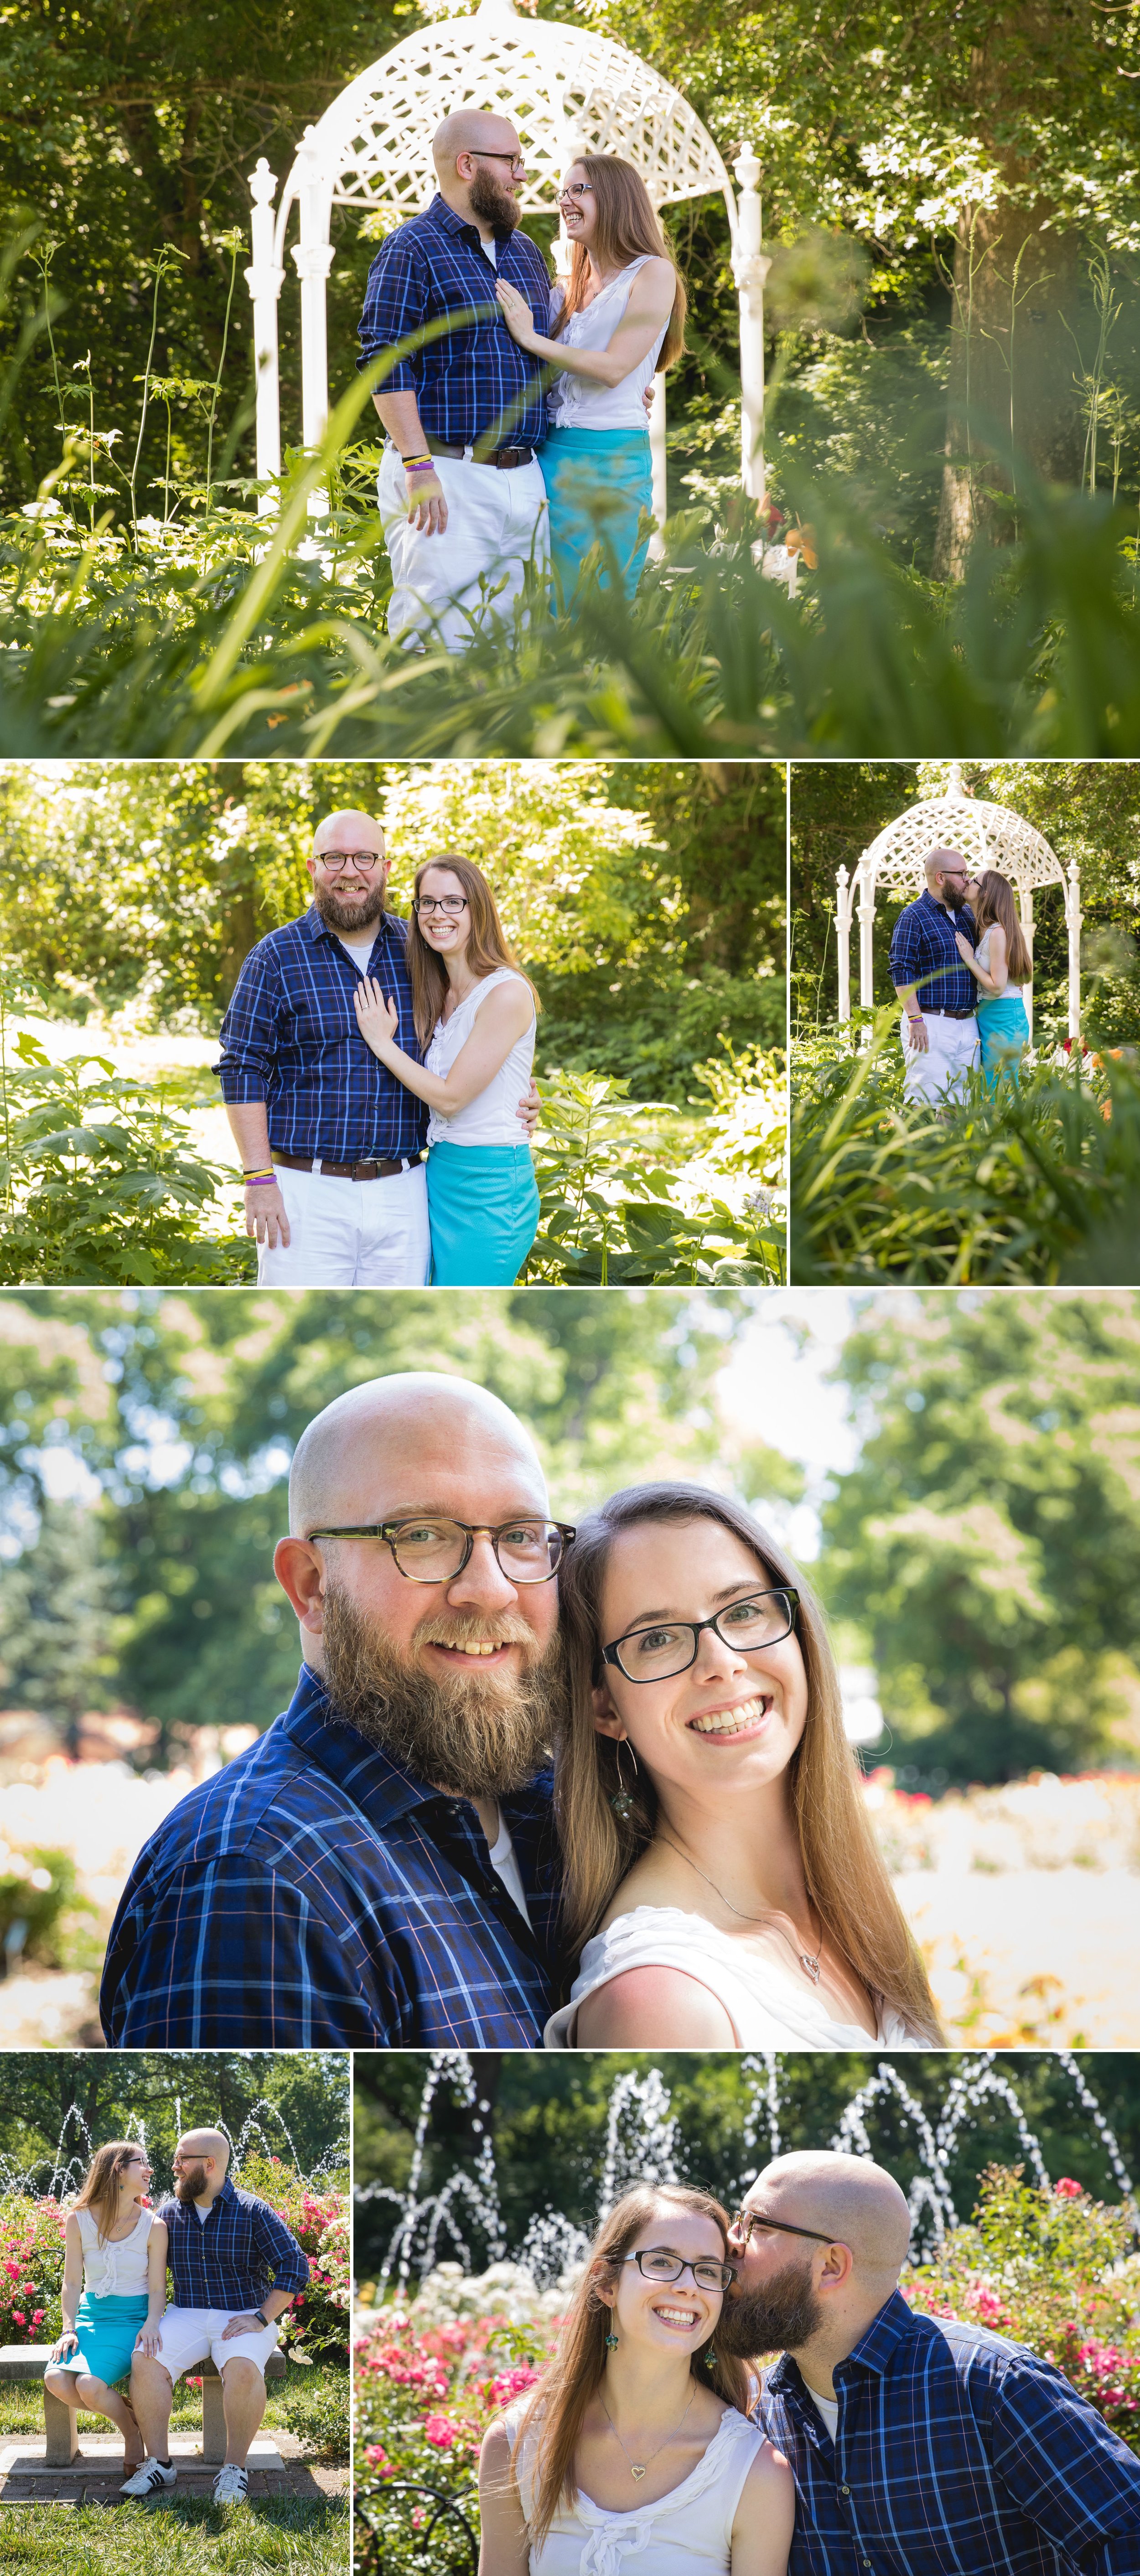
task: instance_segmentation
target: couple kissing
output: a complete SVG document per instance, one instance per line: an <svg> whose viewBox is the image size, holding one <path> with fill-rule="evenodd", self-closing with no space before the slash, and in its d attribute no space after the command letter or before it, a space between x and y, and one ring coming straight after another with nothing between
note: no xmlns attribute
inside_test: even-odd
<svg viewBox="0 0 1140 2576"><path fill-rule="evenodd" d="M298 1618L303 1662L294 1700L257 1743L174 1808L135 1861L112 1928L100 1997L104 2031L112 2047L497 2047L904 2048L943 2044L930 1988L864 1811L824 1620L795 1566L740 1504L698 1484L660 1483L625 1488L573 1527L555 1517L531 1434L499 1398L460 1377L413 1371L375 1379L342 1393L307 1426L292 1457L288 1536L276 1545L274 1568Z"/></svg>

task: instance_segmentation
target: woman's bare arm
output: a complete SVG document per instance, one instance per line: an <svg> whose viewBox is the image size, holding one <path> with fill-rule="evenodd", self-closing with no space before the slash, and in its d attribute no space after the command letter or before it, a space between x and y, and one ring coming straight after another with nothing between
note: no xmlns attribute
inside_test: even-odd
<svg viewBox="0 0 1140 2576"><path fill-rule="evenodd" d="M795 2490L792 2470L786 2459L766 2442L746 2477L733 2525L731 2551L731 2576L786 2576L795 2515Z"/></svg>
<svg viewBox="0 0 1140 2576"><path fill-rule="evenodd" d="M480 2452L479 2483L481 2530L479 2576L529 2576L529 2538L514 2473L509 2438L501 2419L485 2435Z"/></svg>
<svg viewBox="0 0 1140 2576"><path fill-rule="evenodd" d="M985 969L978 964L976 953L962 932L954 933L960 955L984 993L997 997L1004 991L1009 981L1005 934L1000 925L995 923L992 927L989 954L990 965Z"/></svg>
<svg viewBox="0 0 1140 2576"><path fill-rule="evenodd" d="M148 2240L148 2314L136 2340L136 2349L151 2358L159 2349L161 2340L159 2330L166 2303L166 2286L168 2231L165 2221L157 2220L152 2225Z"/></svg>
<svg viewBox="0 0 1140 2576"><path fill-rule="evenodd" d="M82 2243L77 2216L73 2211L68 2215L65 2232L65 2261L61 2297L61 2334L53 2350L57 2355L62 2342L74 2339L76 2312L83 2285L83 2264Z"/></svg>
<svg viewBox="0 0 1140 2576"><path fill-rule="evenodd" d="M527 301L505 280L498 280L496 291L511 333L522 347L551 365L611 388L622 382L649 352L672 312L676 291L676 274L670 262L662 258L651 258L635 279L624 312L604 350L582 348L536 333Z"/></svg>
<svg viewBox="0 0 1140 2576"><path fill-rule="evenodd" d="M513 1046L531 1024L535 1008L529 988L521 982L498 986L479 1007L473 1029L445 1078L429 1073L395 1044L392 1032L399 1018L375 979L365 977L354 993L359 1029L370 1049L406 1088L440 1114L454 1114L483 1092L501 1068Z"/></svg>
<svg viewBox="0 0 1140 2576"><path fill-rule="evenodd" d="M703 2047L734 2050L739 2043L729 2014L707 1987L678 1969L648 1965L626 1970L584 1999L577 2012L574 2046L594 2048Z"/></svg>

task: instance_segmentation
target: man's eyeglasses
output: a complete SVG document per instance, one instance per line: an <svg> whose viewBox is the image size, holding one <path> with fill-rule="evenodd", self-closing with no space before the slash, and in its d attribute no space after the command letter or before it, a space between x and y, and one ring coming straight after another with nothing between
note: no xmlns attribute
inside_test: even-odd
<svg viewBox="0 0 1140 2576"><path fill-rule="evenodd" d="M372 851L362 851L353 853L318 854L318 863L330 873L337 873L346 869L357 869L364 872L384 863L384 853Z"/></svg>
<svg viewBox="0 0 1140 2576"><path fill-rule="evenodd" d="M428 1584L452 1581L468 1564L477 1535L489 1538L500 1569L513 1584L543 1583L554 1577L566 1546L576 1538L575 1527L552 1521L522 1517L497 1526L470 1525L448 1517L426 1515L374 1525L316 1529L307 1534L310 1539L371 1538L387 1543L398 1571L412 1581Z"/></svg>
<svg viewBox="0 0 1140 2576"><path fill-rule="evenodd" d="M719 2262L711 2258L699 2258L693 2263L666 2248L641 2249L620 2259L621 2264L635 2263L644 2278L657 2281L676 2282L686 2272L691 2272L695 2282L704 2289L711 2291L725 2291L736 2277L736 2267L728 2262Z"/></svg>
<svg viewBox="0 0 1140 2576"><path fill-rule="evenodd" d="M745 1651L778 1643L792 1631L800 1596L795 1591L782 1589L749 1596L701 1622L661 1622L635 1629L602 1649L602 1663L619 1669L633 1683L647 1683L677 1675L691 1666L696 1659L700 1634L711 1629L726 1645Z"/></svg>
<svg viewBox="0 0 1140 2576"><path fill-rule="evenodd" d="M838 2241L832 2236L787 2222L781 2222L762 2213L742 2209L731 2223L731 2232L742 2236L746 2248L753 2229L759 2227L772 2231L790 2233L807 2237L826 2244Z"/></svg>
<svg viewBox="0 0 1140 2576"><path fill-rule="evenodd" d="M417 898L414 907L419 917L423 918L438 912L450 917L456 917L466 906L467 898L450 896L443 898Z"/></svg>
<svg viewBox="0 0 1140 2576"><path fill-rule="evenodd" d="M523 155L512 155L481 150L471 156L480 160L488 158L506 162L513 170L525 175L526 164Z"/></svg>

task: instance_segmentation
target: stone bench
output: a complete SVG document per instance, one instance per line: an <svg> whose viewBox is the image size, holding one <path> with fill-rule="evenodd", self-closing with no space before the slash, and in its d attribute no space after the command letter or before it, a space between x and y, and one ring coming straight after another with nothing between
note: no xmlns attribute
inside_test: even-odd
<svg viewBox="0 0 1140 2576"><path fill-rule="evenodd" d="M211 2358L194 2365L192 2376L201 2377L203 2409L203 2462L218 2466L225 2460L226 2442L222 2380ZM46 2466L70 2467L80 2455L77 2428L78 2407L69 2405L44 2389ZM16 2347L0 2347L0 2383L41 2382L51 2359L51 2346L24 2345ZM286 2376L286 2355L277 2348L266 2358L265 2373L267 2382Z"/></svg>

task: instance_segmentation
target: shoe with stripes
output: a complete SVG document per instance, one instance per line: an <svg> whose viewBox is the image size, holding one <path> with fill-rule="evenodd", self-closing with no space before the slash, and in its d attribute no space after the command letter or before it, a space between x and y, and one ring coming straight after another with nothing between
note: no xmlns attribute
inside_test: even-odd
<svg viewBox="0 0 1140 2576"><path fill-rule="evenodd" d="M137 2471L121 2485L119 2493L133 2498L146 2499L173 2487L176 2479L176 2471L173 2464L164 2466L154 2459L144 2461Z"/></svg>
<svg viewBox="0 0 1140 2576"><path fill-rule="evenodd" d="M233 2504L244 2502L248 2495L248 2473L244 2467L226 2463L219 2472L212 2491L214 2502L221 2504Z"/></svg>

